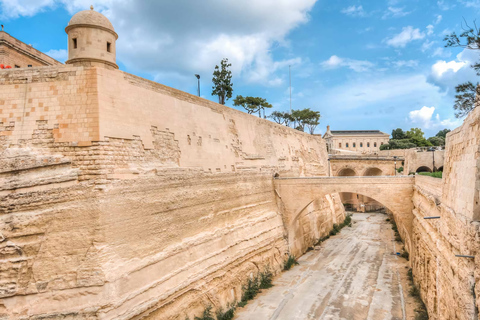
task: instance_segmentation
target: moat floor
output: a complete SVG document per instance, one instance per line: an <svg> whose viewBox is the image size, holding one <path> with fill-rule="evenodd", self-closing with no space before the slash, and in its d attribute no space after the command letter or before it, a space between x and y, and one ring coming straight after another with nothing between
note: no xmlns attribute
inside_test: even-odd
<svg viewBox="0 0 480 320"><path fill-rule="evenodd" d="M356 213L352 216L353 220L352 227L345 227L342 231L303 256L299 260L299 265L277 277L272 288L265 290L243 308L238 308L236 319L257 320L330 319L383 319L413 319L414 300L408 296L408 284L406 279L407 263L405 259L396 256L394 252L402 250L402 244L394 241L394 234L386 215L374 213Z"/></svg>

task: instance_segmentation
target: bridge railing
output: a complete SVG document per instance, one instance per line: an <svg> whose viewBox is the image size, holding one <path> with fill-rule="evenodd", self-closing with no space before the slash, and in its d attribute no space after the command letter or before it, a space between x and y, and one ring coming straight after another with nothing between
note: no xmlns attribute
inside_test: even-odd
<svg viewBox="0 0 480 320"><path fill-rule="evenodd" d="M400 175L398 176L320 176L298 177L274 177L274 179L279 180L293 180L298 179L296 180L313 179L324 179L328 180L339 179L389 179L393 180L398 179L408 179L413 180L416 178L413 176Z"/></svg>

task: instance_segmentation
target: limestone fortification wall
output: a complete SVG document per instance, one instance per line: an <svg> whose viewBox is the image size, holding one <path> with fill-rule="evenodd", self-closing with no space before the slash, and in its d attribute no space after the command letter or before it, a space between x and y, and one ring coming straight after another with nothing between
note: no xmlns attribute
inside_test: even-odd
<svg viewBox="0 0 480 320"><path fill-rule="evenodd" d="M413 200L413 229L410 238L412 248L410 254L414 278L421 291L421 296L427 307L430 319L477 319L480 305L480 229L478 199L480 187L480 108L476 108L466 119L463 125L448 134L446 147L443 179L416 175ZM454 255L467 255L475 258L458 257ZM423 219L439 215L440 219Z"/></svg>
<svg viewBox="0 0 480 320"><path fill-rule="evenodd" d="M289 240L271 179L274 173L286 176L327 176L327 158L325 144L321 138L309 135L119 71L90 67L62 66L0 71L0 227L0 319L184 319L201 313L206 306L221 307L241 298L241 288L246 279L268 267L278 273L291 247L300 254L331 229L334 222L341 222L345 215L337 196L329 196L312 203L299 220L298 237Z"/></svg>

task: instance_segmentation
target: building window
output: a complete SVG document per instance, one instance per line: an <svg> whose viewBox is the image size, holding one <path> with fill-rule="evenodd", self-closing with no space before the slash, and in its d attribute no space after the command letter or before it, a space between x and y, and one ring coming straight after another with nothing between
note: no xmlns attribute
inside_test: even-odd
<svg viewBox="0 0 480 320"><path fill-rule="evenodd" d="M375 141L374 143L374 147L377 147L377 143Z"/></svg>
<svg viewBox="0 0 480 320"><path fill-rule="evenodd" d="M370 147L370 143L368 141L367 143L367 147Z"/></svg>
<svg viewBox="0 0 480 320"><path fill-rule="evenodd" d="M339 148L343 147L342 146L342 143L339 143Z"/></svg>
<svg viewBox="0 0 480 320"><path fill-rule="evenodd" d="M77 38L73 38L72 41L73 39L73 48L76 49L77 47Z"/></svg>
<svg viewBox="0 0 480 320"><path fill-rule="evenodd" d="M14 65L15 68L20 68L20 66L18 65Z"/></svg>
<svg viewBox="0 0 480 320"><path fill-rule="evenodd" d="M28 67L32 67L32 65L28 65Z"/></svg>
<svg viewBox="0 0 480 320"><path fill-rule="evenodd" d="M111 52L111 43L109 42L107 42L107 52Z"/></svg>
<svg viewBox="0 0 480 320"><path fill-rule="evenodd" d="M361 141L360 145L361 149L363 147L363 143Z"/></svg>
<svg viewBox="0 0 480 320"><path fill-rule="evenodd" d="M356 143L353 143L353 147L355 148L356 147Z"/></svg>
<svg viewBox="0 0 480 320"><path fill-rule="evenodd" d="M349 146L348 142L347 144L346 142L346 148L350 147Z"/></svg>

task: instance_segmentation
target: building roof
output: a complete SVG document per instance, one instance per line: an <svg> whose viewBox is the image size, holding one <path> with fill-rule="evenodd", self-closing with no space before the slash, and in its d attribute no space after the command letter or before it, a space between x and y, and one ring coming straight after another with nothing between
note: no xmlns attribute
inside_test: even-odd
<svg viewBox="0 0 480 320"><path fill-rule="evenodd" d="M383 132L382 132L379 130L331 130L330 133L335 136L336 135L382 135L382 136L387 135L389 135Z"/></svg>
<svg viewBox="0 0 480 320"><path fill-rule="evenodd" d="M98 12L93 10L92 6L91 9L78 12L72 17L68 24L67 29L71 28L72 26L79 25L86 26L84 25L90 26L99 27L107 29L115 33L114 27L108 19L102 14Z"/></svg>

